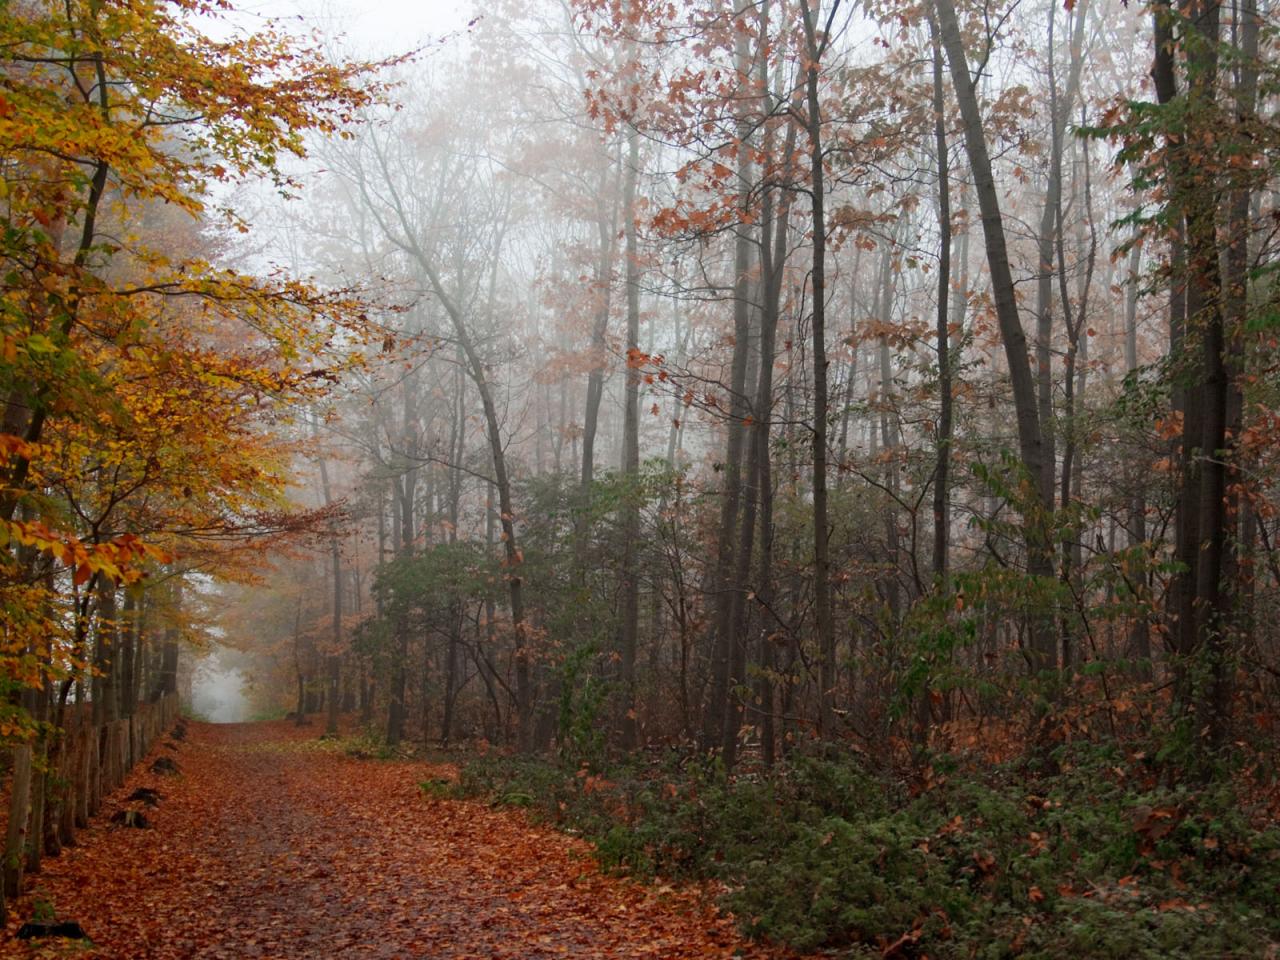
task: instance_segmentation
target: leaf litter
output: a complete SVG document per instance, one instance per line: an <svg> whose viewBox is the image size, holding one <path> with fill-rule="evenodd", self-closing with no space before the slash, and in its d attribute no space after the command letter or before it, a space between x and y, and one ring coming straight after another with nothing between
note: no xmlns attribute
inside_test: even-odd
<svg viewBox="0 0 1280 960"><path fill-rule="evenodd" d="M235 725L192 724L180 752L182 775L160 778L140 765L73 846L46 864L12 912L3 957L32 958L70 955L118 960L308 960L312 958L623 958L782 958L789 954L741 939L730 917L716 911L704 889L650 886L601 873L586 842L530 823L523 811L424 795L420 782L452 778L452 769L419 761L357 759L315 739L314 731L281 722ZM83 925L92 943L18 942L11 936L39 902ZM111 826L112 816L139 806L130 796L140 789L157 790L163 799L146 810L152 830Z"/></svg>

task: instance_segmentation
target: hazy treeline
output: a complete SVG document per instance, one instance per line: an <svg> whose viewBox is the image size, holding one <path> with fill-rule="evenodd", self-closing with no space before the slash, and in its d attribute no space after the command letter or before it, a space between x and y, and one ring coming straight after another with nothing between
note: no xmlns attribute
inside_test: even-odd
<svg viewBox="0 0 1280 960"><path fill-rule="evenodd" d="M813 735L850 739L873 753L893 744L971 738L982 721L1018 721L1044 739L1139 727L1171 714L1186 746L1223 741L1275 687L1276 643L1274 291L1274 26L1265 4L1029 3L1007 6L760 3L616 4L583 1L491 7L462 40L399 69L394 108L374 109L350 139L317 143L303 203L287 205L281 251L335 283L373 287L390 333L298 431L315 445L299 462L311 504L343 509L314 551L279 561L275 575L228 598L227 632L248 642L262 705L357 710L391 740L470 738L588 750L677 741L716 747L731 765L743 743L770 758Z"/></svg>

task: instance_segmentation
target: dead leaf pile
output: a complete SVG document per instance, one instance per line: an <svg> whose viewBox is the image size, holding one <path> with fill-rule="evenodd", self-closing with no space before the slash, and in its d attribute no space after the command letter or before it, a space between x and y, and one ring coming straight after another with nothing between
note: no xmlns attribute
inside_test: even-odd
<svg viewBox="0 0 1280 960"><path fill-rule="evenodd" d="M13 912L9 937L39 898L83 925L94 946L74 955L125 960L280 958L655 958L776 957L780 954L740 940L729 918L716 914L696 892L653 888L600 874L585 843L529 824L520 811L424 796L418 784L451 772L422 762L360 760L335 749L313 749L314 733L283 723L220 726L193 724L178 754L182 775L161 778L140 765L79 841L47 866ZM153 788L161 799L146 810L151 830L112 826L112 815L137 805L126 799L139 788ZM24 958L64 955L65 945L30 945L8 939L3 955Z"/></svg>

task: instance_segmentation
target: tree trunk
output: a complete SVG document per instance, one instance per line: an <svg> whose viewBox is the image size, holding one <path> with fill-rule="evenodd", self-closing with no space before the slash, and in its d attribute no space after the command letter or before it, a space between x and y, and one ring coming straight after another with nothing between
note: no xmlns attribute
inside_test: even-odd
<svg viewBox="0 0 1280 960"><path fill-rule="evenodd" d="M139 587L126 587L122 616L120 663L120 713L128 719L136 714L138 699L137 669L138 651L142 630L145 596Z"/></svg>
<svg viewBox="0 0 1280 960"><path fill-rule="evenodd" d="M1053 504L1046 500L1041 480L1046 462L1035 381L1031 372L1026 337L1022 326L1008 254L1003 218L975 86L971 76L953 0L934 0L941 41L951 68L952 79L964 127L966 149L980 207L987 259L998 325L1008 366L1015 410L1020 457L1030 489L1023 494L1028 506L1023 520L1028 574L1045 579L1053 575L1052 549L1048 535ZM1052 616L1034 616L1028 662L1033 674L1056 667L1056 643Z"/></svg>
<svg viewBox="0 0 1280 960"><path fill-rule="evenodd" d="M1128 545L1131 551L1142 551L1143 560L1135 584L1135 600L1138 605L1148 602L1150 580L1147 545L1146 498L1146 469L1135 448L1126 471L1130 498L1128 510ZM1130 250L1126 296L1125 321L1125 365L1129 377L1135 376L1139 363L1137 335L1137 313L1142 253L1142 245L1135 240ZM1135 672L1141 679L1150 680L1152 675L1150 628L1149 617L1136 605L1129 634L1128 657L1136 661Z"/></svg>
<svg viewBox="0 0 1280 960"><path fill-rule="evenodd" d="M1244 343L1249 319L1250 215L1253 193L1251 182L1244 178L1228 192L1223 298L1227 374L1226 435L1234 443L1244 429L1244 403L1240 383L1244 373ZM1226 534L1232 542L1223 559L1224 606L1230 613L1222 628L1231 630L1237 652L1252 646L1252 610L1254 574L1250 558L1255 537L1253 504L1250 495L1257 483L1246 480L1248 473L1238 453L1228 461L1226 515L1233 528ZM1235 83L1236 119L1241 130L1250 130L1255 123L1258 93L1258 57L1260 22L1256 0L1239 0L1238 12L1237 45L1241 55ZM1216 725L1219 739L1223 738L1231 702L1231 671L1229 663L1221 669L1212 692L1214 714L1224 718Z"/></svg>
<svg viewBox="0 0 1280 960"><path fill-rule="evenodd" d="M1089 151L1086 140L1083 147L1084 193L1084 215L1089 224L1090 236L1084 271L1076 304L1072 305L1067 286L1064 221L1061 197L1055 217L1055 244L1057 256L1057 270L1064 325L1068 338L1064 377L1063 423L1064 429L1063 458L1061 478L1061 504L1065 510L1080 492L1081 466L1077 459L1078 435L1076 420L1077 405L1083 406L1088 356L1088 337L1084 325L1088 312L1088 299L1096 264L1098 242L1093 217ZM1083 565L1083 528L1079 527L1063 543L1061 580L1065 583L1076 583L1076 595L1080 595L1080 572ZM1063 625L1061 658L1064 669L1069 668L1074 656L1071 631Z"/></svg>
<svg viewBox="0 0 1280 960"><path fill-rule="evenodd" d="M329 532L332 585L332 649L326 657L328 693L326 728L326 735L337 736L340 705L339 693L342 637L342 570L340 540L336 525L332 525ZM328 509L334 506L326 461L322 456L318 462L324 503Z"/></svg>
<svg viewBox="0 0 1280 960"><path fill-rule="evenodd" d="M3 893L5 898L11 901L20 895L26 860L26 848L28 835L32 774L32 746L28 744L19 744L12 749L13 768L4 859L1 871L3 879Z"/></svg>
<svg viewBox="0 0 1280 960"><path fill-rule="evenodd" d="M639 612L639 580L638 555L640 536L639 390L641 375L638 362L633 361L639 350L639 268L636 223L636 187L639 159L639 134L630 134L624 191L627 324L626 349L628 356L625 392L622 470L627 487L622 502L623 515L621 524L623 540L621 626L621 744L624 750L633 750L637 741L637 729L635 675Z"/></svg>
<svg viewBox="0 0 1280 960"><path fill-rule="evenodd" d="M953 425L952 366L950 343L951 249L952 237L949 153L946 124L946 104L943 77L944 64L935 16L929 16L932 52L933 82L934 136L938 183L939 262L938 266L935 344L938 372L939 416L936 436L933 484L933 522L932 571L937 589L946 590L948 575L950 521L949 476Z"/></svg>
<svg viewBox="0 0 1280 960"><path fill-rule="evenodd" d="M811 210L813 254L811 274L813 367L814 385L812 508L814 547L814 591L819 659L819 735L830 736L834 731L834 711L836 676L836 643L830 587L830 572L827 479L827 454L828 412L825 316L826 299L825 272L826 228L824 211L825 177L822 138L822 119L819 95L819 66L827 41L824 35L820 48L812 9L808 0L801 0L808 66L806 73L806 131L808 135L812 199ZM840 3L835 0L831 12L832 18Z"/></svg>
<svg viewBox="0 0 1280 960"><path fill-rule="evenodd" d="M407 613L401 604L393 613L393 647L387 741L390 746L397 746L405 737L407 718L408 666L410 642L410 626ZM393 540L397 558L404 561L413 555L415 520L415 493L418 477L416 468L407 468L402 475L393 479L392 498ZM405 446L409 447L412 442L411 436L418 419L416 392L407 380L403 387L403 414L401 431Z"/></svg>
<svg viewBox="0 0 1280 960"><path fill-rule="evenodd" d="M49 812L52 781L55 770L50 768L49 761L55 757L51 748L51 732L42 727L49 721L49 688L47 682L41 688L30 691L27 706L32 717L42 728L34 740L33 769L31 783L31 798L28 834L26 845L26 872L32 874L40 872L45 845L45 822Z"/></svg>
<svg viewBox="0 0 1280 960"><path fill-rule="evenodd" d="M101 725L112 722L118 718L118 704L116 682L117 672L115 662L119 653L119 624L117 619L116 588L113 582L104 577L98 580L98 618L95 632L94 665L94 675L91 687L95 722Z"/></svg>
<svg viewBox="0 0 1280 960"><path fill-rule="evenodd" d="M296 682L297 703L295 713L295 725L300 727L306 724L306 679L302 662L301 637L301 627L303 607L303 594L299 591L295 612L295 621L293 635L294 667Z"/></svg>
<svg viewBox="0 0 1280 960"><path fill-rule="evenodd" d="M769 620L775 616L773 608L773 486L770 443L774 390L773 386L782 279L786 256L788 222L793 193L788 190L780 194L775 217L775 190L766 189L763 193L760 244L763 291L760 331L760 368L754 405L754 416L748 462L753 487L759 502L759 527L760 547L754 588L761 617L759 632L759 669L755 693L758 705L762 761L771 766L776 760L775 697L773 676L776 671L774 633ZM795 153L796 123L789 122L781 155L790 159ZM773 129L767 128L763 154L767 162L776 163ZM765 0L761 8L761 45L767 44L769 37L768 19L769 3ZM767 58L761 57L761 89L767 90Z"/></svg>
<svg viewBox="0 0 1280 960"><path fill-rule="evenodd" d="M726 445L715 571L710 583L715 612L712 660L713 673L711 694L703 726L706 746L725 745L725 729L732 706L733 615L735 592L743 589L743 585L735 582L738 523L741 500L743 448L748 407L745 394L750 346L750 301L751 238L744 223L737 230L735 242L733 315L734 342L731 363ZM745 148L738 151L737 184L746 193L752 177L751 150ZM745 31L740 31L735 38L735 55L740 74L745 76L749 68L749 52ZM740 116L737 124L739 137L745 142L750 136L750 127L745 117ZM735 16L742 16L744 9L740 5ZM733 757L727 756L726 764L732 767Z"/></svg>
<svg viewBox="0 0 1280 960"><path fill-rule="evenodd" d="M496 542L496 515L492 483L486 486L486 556L494 557ZM491 651L496 647L496 603L492 590L486 590L484 599L485 621L485 642ZM503 719L499 703L495 695L494 700L495 720L499 731L503 730ZM477 636L478 664L487 662L479 636ZM490 682L486 673L486 683Z"/></svg>
<svg viewBox="0 0 1280 960"><path fill-rule="evenodd" d="M1222 585L1227 535L1225 500L1228 456L1226 429L1232 380L1226 361L1227 341L1223 311L1221 263L1217 232L1218 192L1201 171L1216 158L1189 152L1193 149L1212 149L1217 133L1206 126L1213 123L1218 67L1220 4L1213 1L1197 7L1187 24L1199 34L1187 47L1186 134L1170 136L1169 165L1174 213L1184 223L1186 326L1178 344L1189 384L1183 418L1181 480L1177 517L1179 525L1175 556L1183 568L1176 580L1175 645L1178 655L1177 702L1198 734L1205 732L1213 745L1224 735L1226 715L1226 620L1228 596ZM1169 41L1168 9L1157 6L1154 11L1156 44ZM1156 86L1162 101L1173 73L1172 52Z"/></svg>
<svg viewBox="0 0 1280 960"><path fill-rule="evenodd" d="M585 507L589 502L594 466L594 452L600 408L604 390L607 354L606 337L610 312L616 244L618 209L618 193L615 180L613 188L609 188L609 165L607 161L602 165L600 180L601 194L599 200L602 206L597 221L599 250L596 277L596 284L600 301L595 313L589 348L591 358L584 414L580 471L580 487L584 508L581 516L586 517ZM579 550L586 543L585 531L579 531ZM626 189L634 190L634 180L629 180ZM623 200L628 217L633 213ZM631 177L629 170L624 176Z"/></svg>

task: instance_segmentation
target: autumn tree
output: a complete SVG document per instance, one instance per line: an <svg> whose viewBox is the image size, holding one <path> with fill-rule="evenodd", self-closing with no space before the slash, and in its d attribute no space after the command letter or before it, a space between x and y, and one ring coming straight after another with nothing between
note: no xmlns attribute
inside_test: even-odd
<svg viewBox="0 0 1280 960"><path fill-rule="evenodd" d="M170 576L199 567L200 545L289 527L283 497L284 445L261 430L292 402L312 396L343 358L327 348L340 328L359 334L364 323L354 298L283 274L252 276L215 265L217 244L205 228L245 226L232 211L210 200L218 186L264 177L289 190L280 158L301 153L307 132L333 132L376 94L369 64L333 64L314 46L273 28L228 41L212 39L206 28L226 14L199 4L117 4L17 4L0 12L4 57L0 85L5 231L3 301L4 466L0 510L6 544L3 589L11 623L32 623L31 633L8 635L6 676L33 689L29 710L59 721L73 687L104 723L137 706L144 677L139 624L147 606L136 588L147 570L168 563ZM58 756L51 756L48 782L12 796L10 827L70 822L54 815ZM156 691L170 693L177 647L166 638ZM72 613L65 619L49 616L57 597L65 597ZM23 843L46 843L35 825ZM57 718L41 713L52 701Z"/></svg>

